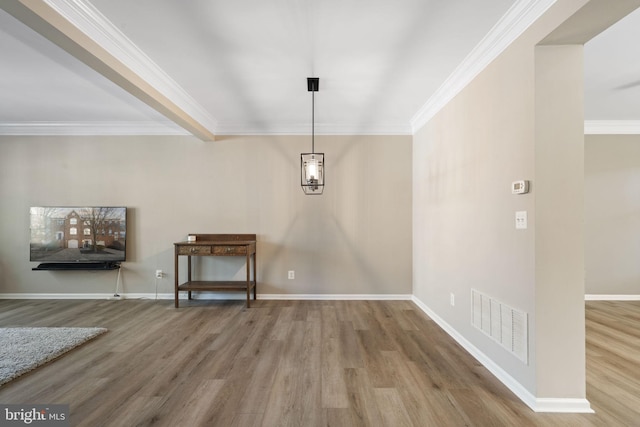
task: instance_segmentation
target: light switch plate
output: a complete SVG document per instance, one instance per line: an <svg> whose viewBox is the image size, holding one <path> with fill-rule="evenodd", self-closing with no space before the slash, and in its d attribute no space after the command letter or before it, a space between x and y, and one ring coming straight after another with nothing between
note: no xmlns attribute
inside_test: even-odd
<svg viewBox="0 0 640 427"><path fill-rule="evenodd" d="M527 215L527 211L516 211L515 214L515 228L518 229L527 229L528 227Z"/></svg>

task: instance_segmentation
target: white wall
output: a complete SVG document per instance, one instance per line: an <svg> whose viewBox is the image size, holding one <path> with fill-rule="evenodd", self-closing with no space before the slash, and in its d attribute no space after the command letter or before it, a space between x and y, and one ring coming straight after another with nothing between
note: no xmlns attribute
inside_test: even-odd
<svg viewBox="0 0 640 427"><path fill-rule="evenodd" d="M587 135L585 139L585 241L586 293L596 295L640 295L640 135Z"/></svg>
<svg viewBox="0 0 640 427"><path fill-rule="evenodd" d="M173 292L173 242L184 240L188 233L256 233L258 237L258 294L411 294L411 138L406 136L316 137L316 151L325 152L327 169L325 195L305 196L300 187L299 154L310 149L309 137L283 137L220 137L216 142L202 142L192 137L1 137L0 145L0 293L112 293L115 285L115 272L60 272L30 271L37 264L29 262L29 207L44 205L123 205L128 207L128 254L122 273L125 293L155 293L154 271L160 268L169 274L157 283L159 293ZM244 274L243 263L227 261L220 269L226 277ZM296 270L296 280L287 280L287 270ZM213 275L213 266L203 263L204 270Z"/></svg>

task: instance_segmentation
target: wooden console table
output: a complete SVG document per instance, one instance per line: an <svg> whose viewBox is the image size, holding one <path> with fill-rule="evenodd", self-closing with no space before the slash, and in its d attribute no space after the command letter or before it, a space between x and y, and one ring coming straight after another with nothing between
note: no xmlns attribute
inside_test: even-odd
<svg viewBox="0 0 640 427"><path fill-rule="evenodd" d="M188 298L191 299L191 291L239 291L246 290L246 306L250 308L250 299L251 289L253 289L253 299L256 299L257 286L256 273L256 234L251 234L190 234L197 239L193 242L186 241L174 243L175 255L175 307L179 308L179 291L188 291ZM246 256L246 281L214 281L192 280L192 257L199 256ZM179 285L179 256L187 256L187 281ZM254 276L251 280L251 270Z"/></svg>

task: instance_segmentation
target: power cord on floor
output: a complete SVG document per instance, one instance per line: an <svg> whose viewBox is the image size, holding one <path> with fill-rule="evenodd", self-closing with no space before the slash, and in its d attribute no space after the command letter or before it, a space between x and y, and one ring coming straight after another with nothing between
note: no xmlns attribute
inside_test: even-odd
<svg viewBox="0 0 640 427"><path fill-rule="evenodd" d="M120 268L119 266L116 280L116 284L115 291L113 297L116 298L121 298L121 297L118 292L119 291L119 287L121 275L121 266Z"/></svg>

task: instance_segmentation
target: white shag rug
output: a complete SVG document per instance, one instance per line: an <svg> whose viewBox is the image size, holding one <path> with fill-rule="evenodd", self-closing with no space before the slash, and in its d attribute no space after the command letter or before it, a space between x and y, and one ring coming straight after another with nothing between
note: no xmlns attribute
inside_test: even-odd
<svg viewBox="0 0 640 427"><path fill-rule="evenodd" d="M38 327L40 328L0 328L0 386L5 383L50 361L85 342L106 332L105 328Z"/></svg>

